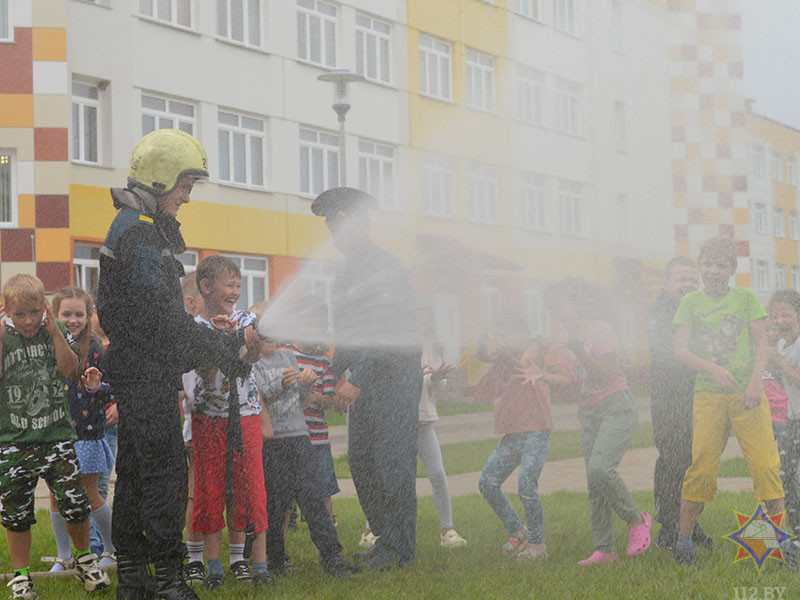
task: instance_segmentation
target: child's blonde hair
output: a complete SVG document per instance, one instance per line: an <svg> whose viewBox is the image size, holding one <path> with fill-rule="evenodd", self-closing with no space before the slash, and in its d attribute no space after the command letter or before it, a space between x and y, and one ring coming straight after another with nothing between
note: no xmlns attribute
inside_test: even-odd
<svg viewBox="0 0 800 600"><path fill-rule="evenodd" d="M32 275L26 274L17 274L9 279L3 287L3 294L6 305L12 301L25 301L36 302L44 299L45 295L44 284L40 279Z"/></svg>

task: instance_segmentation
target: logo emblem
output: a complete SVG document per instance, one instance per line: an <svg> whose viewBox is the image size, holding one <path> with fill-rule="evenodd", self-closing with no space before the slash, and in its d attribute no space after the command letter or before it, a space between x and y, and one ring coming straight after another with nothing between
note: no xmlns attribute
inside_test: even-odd
<svg viewBox="0 0 800 600"><path fill-rule="evenodd" d="M781 561L785 561L780 545L785 541L795 537L781 529L786 512L769 517L764 511L760 504L752 515L742 514L734 511L739 527L736 531L724 536L740 546L734 563L750 558L752 558L760 572L768 557Z"/></svg>

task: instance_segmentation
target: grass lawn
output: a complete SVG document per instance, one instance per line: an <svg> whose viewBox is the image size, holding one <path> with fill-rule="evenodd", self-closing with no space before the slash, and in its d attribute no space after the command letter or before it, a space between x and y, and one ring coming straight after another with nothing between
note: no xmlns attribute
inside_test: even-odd
<svg viewBox="0 0 800 600"><path fill-rule="evenodd" d="M560 492L543 498L549 556L532 564L518 563L499 552L507 537L499 521L479 495L453 498L456 529L470 542L463 549L445 550L438 546L439 525L431 498L419 500L417 559L413 566L400 570L356 575L352 582L335 581L323 575L316 563L316 553L303 523L298 533L288 535L288 553L301 572L279 578L276 589L264 589L231 582L215 592L198 591L202 599L266 598L285 599L423 599L427 600L536 598L561 600L568 599L653 600L737 598L735 588L757 587L760 599L764 587L790 587L795 590L797 577L778 568L777 560L768 560L761 575L750 559L733 564L738 546L720 537L738 528L731 509L745 513L755 510L752 494L721 493L700 517L704 528L716 541L714 553L699 551L700 569L687 569L677 566L668 555L654 547L643 556L635 559L621 558L618 564L601 567L578 568L575 562L591 554L586 494ZM355 551L364 519L356 500L334 501L340 524L338 531L347 555ZM74 579L39 579L36 584L40 598L85 599L87 595ZM33 555L52 554L54 550L47 512L40 511L34 531ZM623 524L616 520L616 551L624 555L627 541ZM652 493L634 493L641 509L653 512ZM0 570L8 573L10 564L4 543L0 552ZM111 600L113 590L93 594L94 598ZM782 598L795 597L787 588ZM521 511L517 497L511 501ZM33 563L37 571L44 565Z"/></svg>
<svg viewBox="0 0 800 600"><path fill-rule="evenodd" d="M493 412L493 405L490 403L472 403L448 402L437 404L437 412L440 417L464 414L481 413L485 412L489 413ZM329 426L341 426L346 424L345 415L334 410L325 410L325 416Z"/></svg>
<svg viewBox="0 0 800 600"><path fill-rule="evenodd" d="M481 471L487 459L499 441L500 437L481 440L441 445L445 472L449 475L476 472ZM550 461L582 457L580 430L561 430L553 432L547 460ZM640 448L653 446L652 423L646 422L639 425L628 448ZM346 454L334 458L335 470L338 479L350 479L351 475ZM417 477L426 477L425 469L418 459Z"/></svg>

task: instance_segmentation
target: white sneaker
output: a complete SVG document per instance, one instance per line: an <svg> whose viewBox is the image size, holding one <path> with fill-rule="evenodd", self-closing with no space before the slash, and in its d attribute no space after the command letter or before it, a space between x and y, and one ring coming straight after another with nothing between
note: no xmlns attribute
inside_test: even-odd
<svg viewBox="0 0 800 600"><path fill-rule="evenodd" d="M110 586L110 580L105 571L99 567L97 554L90 553L79 557L75 561L76 577L83 582L85 590L89 592Z"/></svg>
<svg viewBox="0 0 800 600"><path fill-rule="evenodd" d="M441 535L441 547L452 548L459 547L463 546L467 544L467 540L461 536L453 529L452 529Z"/></svg>
<svg viewBox="0 0 800 600"><path fill-rule="evenodd" d="M6 587L11 587L12 593L11 599L15 600L36 600L38 596L35 591L32 578L28 575L18 575L10 580Z"/></svg>
<svg viewBox="0 0 800 600"><path fill-rule="evenodd" d="M361 537L359 544L360 547L368 548L374 546L374 545L378 538L378 536L376 536L371 532L364 532Z"/></svg>

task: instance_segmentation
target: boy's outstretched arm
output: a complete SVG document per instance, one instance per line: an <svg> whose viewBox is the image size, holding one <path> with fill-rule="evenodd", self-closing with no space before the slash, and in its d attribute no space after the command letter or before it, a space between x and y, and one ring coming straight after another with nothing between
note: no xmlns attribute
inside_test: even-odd
<svg viewBox="0 0 800 600"><path fill-rule="evenodd" d="M58 369L65 378L70 379L74 379L78 377L79 360L77 355L69 346L63 334L57 324L56 319L49 301L45 300L45 306L46 314L45 325L53 341Z"/></svg>
<svg viewBox="0 0 800 600"><path fill-rule="evenodd" d="M749 327L750 337L753 344L754 352L753 368L750 380L743 396L743 409L749 409L754 408L758 406L762 400L763 396L763 374L767 364L769 352L766 333L766 318L761 318L750 322Z"/></svg>
<svg viewBox="0 0 800 600"><path fill-rule="evenodd" d="M719 365L706 360L698 356L691 351L690 344L690 339L691 335L689 326L677 325L675 332L675 353L677 360L698 371L703 371L711 375L717 384L723 392L732 393L736 391L737 386L737 382L731 373Z"/></svg>

